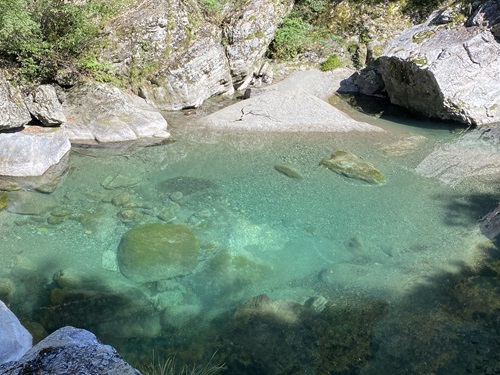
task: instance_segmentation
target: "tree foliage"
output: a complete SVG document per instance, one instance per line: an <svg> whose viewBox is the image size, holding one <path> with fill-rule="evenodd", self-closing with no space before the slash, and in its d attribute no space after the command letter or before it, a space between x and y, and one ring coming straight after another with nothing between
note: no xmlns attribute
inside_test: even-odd
<svg viewBox="0 0 500 375"><path fill-rule="evenodd" d="M16 63L20 70L21 75L30 80L46 80L51 79L57 70L69 64L78 64L78 60L83 58L103 41L101 37L102 29L108 21L122 10L127 0L0 0L0 58Z"/></svg>

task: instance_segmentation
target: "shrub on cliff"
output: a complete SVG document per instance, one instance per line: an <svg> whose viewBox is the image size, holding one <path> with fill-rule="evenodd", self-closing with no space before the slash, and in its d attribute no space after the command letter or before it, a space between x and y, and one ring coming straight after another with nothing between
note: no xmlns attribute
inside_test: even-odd
<svg viewBox="0 0 500 375"><path fill-rule="evenodd" d="M59 69L72 65L79 65L79 59L85 58L97 46L103 42L102 35L103 28L110 19L120 13L128 0L89 0L83 1L51 0L0 0L0 59L17 65L23 78L30 80L47 80L52 78Z"/></svg>

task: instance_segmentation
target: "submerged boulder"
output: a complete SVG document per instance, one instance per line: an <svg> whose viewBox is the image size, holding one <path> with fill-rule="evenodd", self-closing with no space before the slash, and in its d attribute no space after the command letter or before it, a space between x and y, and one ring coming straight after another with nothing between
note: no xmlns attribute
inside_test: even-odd
<svg viewBox="0 0 500 375"><path fill-rule="evenodd" d="M491 123L500 121L500 90L497 79L500 75L500 44L494 34L494 27L498 26L498 20L500 16L500 6L496 0L490 0L481 5L466 26L451 28L440 25L435 20L437 16L433 14L426 22L408 29L399 37L391 42L380 59L380 67L386 90L390 98L391 102L427 116L476 125Z"/></svg>
<svg viewBox="0 0 500 375"><path fill-rule="evenodd" d="M117 351L109 345L104 345L98 341L95 335L85 330L67 326L59 329L30 349L18 362L10 363L0 367L0 373L4 374L19 375L29 373L58 375L75 374L97 374L120 375L140 375L140 372L136 370L121 358Z"/></svg>
<svg viewBox="0 0 500 375"><path fill-rule="evenodd" d="M194 270L198 260L198 242L190 226L159 223L151 223L137 226L131 229L123 235L119 245L117 257L120 271L126 277L139 283L152 282L188 274Z"/></svg>
<svg viewBox="0 0 500 375"><path fill-rule="evenodd" d="M212 96L223 94L232 94L235 88L244 88L261 66L263 57L277 27L283 18L291 9L293 2L289 0L263 0L255 1L245 0L230 4L203 2L190 2L178 0L149 0L128 11L116 19L110 26L109 32L113 41L106 47L102 57L107 61L112 61L114 71L119 75L127 78L136 92L154 106L162 110L175 110L200 106L204 100Z"/></svg>
<svg viewBox="0 0 500 375"><path fill-rule="evenodd" d="M66 136L74 143L90 143L97 142L101 143L127 141L132 141L145 138L162 140L169 137L167 130L167 122L157 110L149 105L142 99L134 95L125 92L110 84L90 83L73 87L66 96L62 106L68 121L61 126L60 132Z"/></svg>
<svg viewBox="0 0 500 375"><path fill-rule="evenodd" d="M24 355L32 346L32 337L28 331L23 327L17 318L0 299L0 365L12 361L16 361ZM0 373L6 373L1 371L0 367Z"/></svg>
<svg viewBox="0 0 500 375"><path fill-rule="evenodd" d="M385 183L385 178L383 174L371 164L362 160L348 151L342 150L338 150L331 154L329 159L323 159L320 164L339 174L347 177L364 181L373 184L381 184Z"/></svg>

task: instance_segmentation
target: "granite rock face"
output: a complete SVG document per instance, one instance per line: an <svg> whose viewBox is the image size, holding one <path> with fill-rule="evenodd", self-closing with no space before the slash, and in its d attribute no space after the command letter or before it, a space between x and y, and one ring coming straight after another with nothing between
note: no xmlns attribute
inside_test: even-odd
<svg viewBox="0 0 500 375"><path fill-rule="evenodd" d="M114 68L119 75L127 78L139 95L161 110L176 110L184 108L198 107L206 99L212 96L233 93L233 85L240 88L243 83L249 82L252 76L260 67L260 62L269 44L280 21L291 8L292 1L286 0L275 1L269 0L245 1L210 12L197 2L189 2L178 0L144 0L118 18L111 27L110 31L113 42L103 53L103 59L112 62Z"/></svg>
<svg viewBox="0 0 500 375"><path fill-rule="evenodd" d="M3 75L0 71L0 130L4 130L13 128L17 128L27 124L31 120L31 116L25 104L22 96L19 90L13 86L6 80L3 77Z"/></svg>
<svg viewBox="0 0 500 375"><path fill-rule="evenodd" d="M260 0L256 1L247 1L246 4L234 10L224 21L224 30L223 37L227 41L226 52L232 76L234 88L240 90L245 89L252 80L254 73L259 71L266 51L274 36L276 29L283 19L291 10L293 6L293 1L267 1Z"/></svg>
<svg viewBox="0 0 500 375"><path fill-rule="evenodd" d="M71 145L68 138L51 135L44 135L40 134L36 135L16 133L18 134L0 134L0 176L41 176L52 166L58 164L65 155L69 152Z"/></svg>
<svg viewBox="0 0 500 375"><path fill-rule="evenodd" d="M67 120L62 110L62 107L57 97L56 91L52 85L41 85L36 88L34 92L25 98L25 103L31 114L45 126L56 126L61 124Z"/></svg>
<svg viewBox="0 0 500 375"><path fill-rule="evenodd" d="M59 329L33 347L16 362L7 363L0 367L0 374L19 375L28 373L39 374L64 375L70 374L91 375L96 374L119 375L140 375L140 373L121 358L114 348L110 346L101 344L91 332L68 326Z"/></svg>
<svg viewBox="0 0 500 375"><path fill-rule="evenodd" d="M495 34L500 14L500 7L498 1L490 0L481 5L465 26L453 28L444 27L434 20L439 16L434 14L424 23L406 30L402 35L391 42L379 60L382 75L387 92L392 102L427 116L475 125L486 124L500 121L500 87L497 80L500 75L500 44Z"/></svg>
<svg viewBox="0 0 500 375"><path fill-rule="evenodd" d="M32 336L21 324L17 318L0 299L0 365L12 361L16 361L24 355L32 346ZM0 373L3 373L0 369Z"/></svg>
<svg viewBox="0 0 500 375"><path fill-rule="evenodd" d="M149 105L142 99L134 95L125 92L110 84L91 83L73 87L66 96L63 103L63 109L68 121L62 125L58 133L67 137L74 143L97 143L132 141L143 138L152 138L165 139L169 137L167 130L167 122L157 110Z"/></svg>

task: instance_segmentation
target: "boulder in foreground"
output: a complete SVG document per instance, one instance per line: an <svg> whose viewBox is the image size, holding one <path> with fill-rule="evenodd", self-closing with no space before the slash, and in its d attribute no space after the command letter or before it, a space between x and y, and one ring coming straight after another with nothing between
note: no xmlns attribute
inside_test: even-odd
<svg viewBox="0 0 500 375"><path fill-rule="evenodd" d="M24 355L32 346L32 336L21 324L17 318L0 299L0 365L12 361L16 361ZM0 373L5 373L0 368Z"/></svg>
<svg viewBox="0 0 500 375"><path fill-rule="evenodd" d="M59 329L47 337L32 348L16 362L7 363L0 367L0 373L12 375L33 374L44 374L59 375L76 374L137 375L141 374L121 358L115 349L110 346L101 344L91 332L68 326Z"/></svg>

